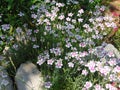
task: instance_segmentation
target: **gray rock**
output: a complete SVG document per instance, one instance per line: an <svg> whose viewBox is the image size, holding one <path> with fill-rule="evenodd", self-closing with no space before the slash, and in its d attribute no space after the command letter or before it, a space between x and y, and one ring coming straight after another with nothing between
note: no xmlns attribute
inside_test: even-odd
<svg viewBox="0 0 120 90"><path fill-rule="evenodd" d="M8 75L7 71L1 66L0 67L0 90L14 90L13 87L13 83L11 79Z"/></svg>
<svg viewBox="0 0 120 90"><path fill-rule="evenodd" d="M110 51L111 52L112 51L115 55L117 59L117 63L120 67L120 52L111 44L109 44L103 49L108 52Z"/></svg>
<svg viewBox="0 0 120 90"><path fill-rule="evenodd" d="M116 56L116 57L120 59L120 53L112 44L108 44L104 49L106 51L112 51Z"/></svg>
<svg viewBox="0 0 120 90"><path fill-rule="evenodd" d="M43 90L43 82L44 84L43 77L42 78L41 74L37 68L33 63L28 62L26 63L20 65L22 66L19 67L15 77L15 79L17 86L18 90Z"/></svg>

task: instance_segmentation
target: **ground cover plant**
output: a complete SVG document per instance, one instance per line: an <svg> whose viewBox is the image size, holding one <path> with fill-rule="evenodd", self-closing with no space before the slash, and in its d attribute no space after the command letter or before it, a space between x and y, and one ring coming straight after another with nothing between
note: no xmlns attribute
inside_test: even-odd
<svg viewBox="0 0 120 90"><path fill-rule="evenodd" d="M6 53L1 47L1 51L5 52L3 56L6 56L6 60L9 61L6 67L7 67L8 71L11 69L14 69L8 73L14 77L16 71L20 64L27 61L31 61L37 65L42 73L44 77L45 81L45 88L49 90L118 90L120 87L120 79L119 72L120 74L119 58L117 58L113 52L108 52L103 49L108 44L103 41L108 32L117 28L117 26L114 22L114 18L110 16L104 16L104 13L107 8L101 4L101 0L94 0L79 1L81 2L70 0L65 2L61 2L53 1L46 0L38 4L35 4L29 7L29 14L30 22L23 22L19 25L14 25L10 23L1 25L1 46L3 47L7 45L9 46L9 50ZM22 11L17 14L19 18L23 18L22 20L25 21L24 18L26 14ZM85 4L88 7L84 7ZM6 64L1 63L5 66ZM7 34L7 36L4 35ZM2 13L1 16L2 18Z"/></svg>

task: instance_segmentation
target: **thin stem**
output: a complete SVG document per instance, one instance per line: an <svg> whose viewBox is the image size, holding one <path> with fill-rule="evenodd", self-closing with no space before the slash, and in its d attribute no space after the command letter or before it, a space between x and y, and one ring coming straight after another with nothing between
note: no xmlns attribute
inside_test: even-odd
<svg viewBox="0 0 120 90"><path fill-rule="evenodd" d="M10 56L9 59L16 73L16 69L15 65L12 60Z"/></svg>

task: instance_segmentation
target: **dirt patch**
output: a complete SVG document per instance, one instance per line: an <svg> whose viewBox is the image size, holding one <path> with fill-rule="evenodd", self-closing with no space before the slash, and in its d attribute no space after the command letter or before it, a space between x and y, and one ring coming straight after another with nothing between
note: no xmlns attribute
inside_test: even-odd
<svg viewBox="0 0 120 90"><path fill-rule="evenodd" d="M109 7L108 11L104 13L107 15L111 15L114 19L115 24L116 22L117 28L113 29L105 38L105 42L110 43L112 43L111 39L119 29L120 27L120 0L113 0L107 4L110 4L108 5Z"/></svg>
<svg viewBox="0 0 120 90"><path fill-rule="evenodd" d="M120 15L120 0L114 0L110 2L110 4L113 8L114 6L114 8Z"/></svg>
<svg viewBox="0 0 120 90"><path fill-rule="evenodd" d="M112 0L109 4L110 9L109 7L110 11L110 12L113 16L113 17L117 19L116 24L117 22L117 24L120 29L120 0Z"/></svg>

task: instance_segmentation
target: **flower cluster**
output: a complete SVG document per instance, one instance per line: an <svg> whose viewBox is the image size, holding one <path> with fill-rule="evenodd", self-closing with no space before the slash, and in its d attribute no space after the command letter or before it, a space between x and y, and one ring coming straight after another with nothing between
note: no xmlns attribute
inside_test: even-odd
<svg viewBox="0 0 120 90"><path fill-rule="evenodd" d="M87 78L87 77L92 76L92 77L91 81L86 81L84 85L83 86L83 90L90 90L88 89L93 88L96 90L103 90L107 89L112 90L117 90L118 84L120 80L120 77L118 77L119 70L120 66L118 66L117 60L118 60L115 56L114 52L108 52L104 50L105 45L102 45L98 47L94 47L96 46L96 41L98 41L98 42L103 39L103 37L107 34L105 30L109 28L111 30L117 27L115 23L113 22L114 20L112 17L108 16L104 16L103 13L105 9L105 6L95 6L96 10L94 11L90 11L90 17L89 17L87 22L85 22L84 14L85 16L86 12L81 8L77 10L79 11L75 13L71 12L60 12L64 10L65 6L63 3L58 3L54 1L55 2L46 2L52 5L50 6L46 6L46 4L39 8L37 14L37 18L35 19L38 26L41 25L44 27L43 34L45 35L42 37L47 37L51 36L50 38L54 40L52 44L52 49L50 48L46 49L48 50L48 56L51 56L47 59L43 59L39 60L39 58L37 63L41 62L43 63L38 65L41 65L46 62L47 62L48 67L50 65L55 66L55 68L65 69L64 68L64 67L68 67L71 71L72 68L76 68L80 73L81 71L81 75ZM102 87L99 82L98 84L99 78L100 76L102 80L106 82ZM116 86L112 86L109 82L117 82ZM93 76L97 73L98 77ZM54 67L49 67L52 68Z"/></svg>
<svg viewBox="0 0 120 90"><path fill-rule="evenodd" d="M12 49L15 49L17 52L23 45L30 46L31 53L29 54L33 57L35 56L31 54L35 54L37 53L37 64L42 68L43 66L45 70L48 75L51 75L51 83L49 79L49 81L45 82L45 87L49 89L53 86L57 76L56 73L61 73L65 74L66 77L70 76L73 80L78 76L81 76L81 83L79 87L83 90L90 90L88 89L97 90L116 90L120 87L119 83L120 81L120 77L119 75L120 71L120 67L118 64L118 59L114 53L115 52L109 52L104 49L106 45L106 43L101 43L105 35L106 37L107 31L105 30L112 30L113 28L117 28L116 24L113 21L115 20L110 16L104 16L104 12L106 8L105 6L100 6L96 5L94 11L89 11L89 12L85 10L80 6L76 10L75 8L78 6L78 1L74 2L73 7L71 7L71 10L67 10L70 9L68 7L73 0L69 0L68 5L68 6L63 3L59 3L55 1L45 0L39 7L34 5L30 7L32 20L31 24L35 25L35 28L29 29L28 24L24 24L22 28L21 27L17 27L13 36L9 39L15 41L13 45L11 45ZM6 31L10 29L10 25L9 24L5 24L1 26L1 27L3 31ZM18 15L21 17L25 15L21 11ZM94 2L93 0L89 0L89 4ZM0 36L0 38L4 39L4 36ZM112 84L113 82L117 83L113 86Z"/></svg>

